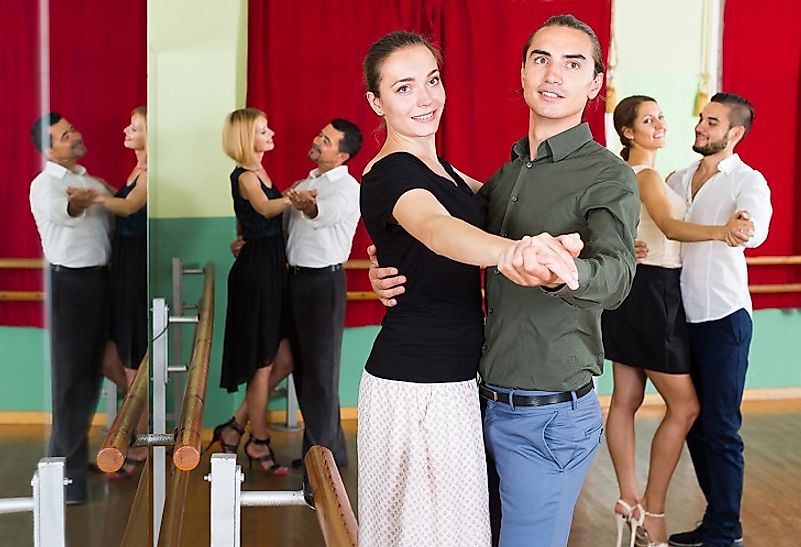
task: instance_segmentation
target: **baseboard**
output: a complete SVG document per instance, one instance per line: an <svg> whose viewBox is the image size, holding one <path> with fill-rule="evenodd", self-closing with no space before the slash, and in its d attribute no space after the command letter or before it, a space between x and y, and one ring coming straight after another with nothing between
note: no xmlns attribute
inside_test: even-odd
<svg viewBox="0 0 801 547"><path fill-rule="evenodd" d="M801 400L801 387L792 387L788 388L770 388L745 390L743 398L743 403L763 401ZM49 425L51 421L51 412L31 412L0 411L0 425ZM270 410L268 414L268 423L286 423L287 414L286 410ZM663 406L664 402L658 393L646 393L643 406ZM357 407L342 407L340 411L341 420L355 420L357 416ZM94 415L92 422L92 426L106 426L106 412L99 412ZM612 396L606 395L598 398L603 409L608 409ZM302 414L297 410L296 421L302 424Z"/></svg>

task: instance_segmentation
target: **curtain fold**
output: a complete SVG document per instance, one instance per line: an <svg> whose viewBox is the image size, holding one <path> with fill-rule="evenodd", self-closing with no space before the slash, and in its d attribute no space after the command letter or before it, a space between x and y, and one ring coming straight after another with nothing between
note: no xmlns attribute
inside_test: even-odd
<svg viewBox="0 0 801 547"><path fill-rule="evenodd" d="M123 129L130 121L130 112L134 107L146 104L146 2L97 2L93 0L72 0L68 2L51 1L49 5L49 94L50 110L61 112L82 134L89 152L81 162L93 174L116 186L122 185L135 160L131 152L123 147ZM0 188L0 258L26 258L41 257L39 238L29 207L28 194L30 182L41 169L42 159L30 140L29 132L33 123L40 115L40 68L39 2L24 0L0 2L0 19L5 25L0 37L0 81L4 82L0 113L4 128L0 133L0 148L3 152L4 182ZM39 303L0 302L0 325L44 326L43 306ZM42 273L38 270L0 270L0 290L42 290Z"/></svg>
<svg viewBox="0 0 801 547"><path fill-rule="evenodd" d="M314 135L333 117L345 117L358 125L366 138L361 153L348 166L358 180L366 163L378 151L381 141L379 121L365 102L361 63L371 43L389 31L401 29L424 33L442 48L444 59L443 76L447 93L447 104L438 136L439 153L462 171L485 180L509 157L511 144L526 133L527 109L519 92L522 48L530 33L548 17L562 13L572 13L589 24L598 32L605 60L611 22L611 0L396 0L377 3L371 0L353 0L335 5L319 0L294 3L280 1L249 0L248 79L247 105L264 109L275 132L276 149L266 156L266 167L277 186L282 189L305 176L315 166L305 157ZM385 313L382 305L372 301L349 302L345 322L350 326L377 324ZM603 143L603 104L597 101L588 107L586 116L597 139ZM369 239L360 222L350 258L364 259ZM365 270L348 271L348 290L370 290Z"/></svg>
<svg viewBox="0 0 801 547"><path fill-rule="evenodd" d="M764 174L771 189L774 212L768 239L757 249L747 251L746 256L776 256L801 255L801 222L797 219L801 213L801 154L801 32L801 4L795 0L772 0L756 4L742 0L727 0L725 4L723 34L722 90L745 96L755 107L755 121L751 132L736 149L746 163ZM801 266L755 266L749 268L750 284L801 283ZM754 294L754 308L770 308L801 307L801 292L782 294Z"/></svg>

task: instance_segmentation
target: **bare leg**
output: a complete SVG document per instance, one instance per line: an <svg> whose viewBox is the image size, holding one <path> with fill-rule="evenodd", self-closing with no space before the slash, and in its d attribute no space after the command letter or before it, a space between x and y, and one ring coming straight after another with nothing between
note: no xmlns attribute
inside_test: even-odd
<svg viewBox="0 0 801 547"><path fill-rule="evenodd" d="M680 457L685 438L699 412L699 405L692 382L688 374L675 375L651 371L646 371L647 375L666 402L667 408L665 416L657 429L652 442L647 483L642 502L643 507L649 512L657 514L664 513L668 485ZM666 541L666 524L664 518L645 517L645 526L651 540L655 542Z"/></svg>
<svg viewBox="0 0 801 547"><path fill-rule="evenodd" d="M101 360L101 371L102 375L112 381L122 393L127 392L128 386L124 365L120 359L118 354L116 345L114 341L110 340L106 342Z"/></svg>
<svg viewBox="0 0 801 547"><path fill-rule="evenodd" d="M278 384L292 372L294 366L290 346L287 339L283 339L280 343L274 360L269 375L264 405L265 410L262 423L266 424L266 413L267 403L270 395ZM235 420L240 424L244 426L248 421L258 416L258 414L250 415L248 404L248 396L240 404L234 415ZM224 443L232 444L237 444L240 435L230 427L224 429L222 434ZM253 431L253 426L251 423L251 428Z"/></svg>
<svg viewBox="0 0 801 547"><path fill-rule="evenodd" d="M635 469L635 442L634 421L635 413L643 403L646 377L642 369L625 365L620 363L613 363L614 384L612 397L606 425L606 433L608 446L620 489L620 499L633 507L639 500L639 489L636 478ZM625 515L627 511L618 503L615 508L616 512Z"/></svg>

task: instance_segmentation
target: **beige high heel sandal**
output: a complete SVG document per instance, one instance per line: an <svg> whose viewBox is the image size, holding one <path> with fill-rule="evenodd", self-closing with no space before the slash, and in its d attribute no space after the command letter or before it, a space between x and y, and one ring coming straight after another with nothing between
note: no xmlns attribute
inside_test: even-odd
<svg viewBox="0 0 801 547"><path fill-rule="evenodd" d="M614 513L616 517L617 529L617 536L616 547L621 547L624 527L627 525L631 528L632 519L634 518L634 511L639 505L638 503L633 506L621 499L618 499L615 506L620 505L626 512L626 514L622 514L616 511ZM633 528L631 531L631 542L629 547L634 547L636 536Z"/></svg>
<svg viewBox="0 0 801 547"><path fill-rule="evenodd" d="M632 522L637 523L632 529L632 547L663 547L669 547L668 542L656 542L652 541L647 530L644 525L645 517L658 518L665 519L665 513L653 513L646 510L642 505L638 503L636 508L639 512L640 518L636 519L632 516Z"/></svg>

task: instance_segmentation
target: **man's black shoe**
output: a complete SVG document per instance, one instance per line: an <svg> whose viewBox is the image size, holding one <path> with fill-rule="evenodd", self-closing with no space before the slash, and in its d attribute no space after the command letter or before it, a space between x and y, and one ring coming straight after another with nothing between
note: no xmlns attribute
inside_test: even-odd
<svg viewBox="0 0 801 547"><path fill-rule="evenodd" d="M85 485L82 487L71 484L66 486L65 491L65 505L80 505L87 502L87 494Z"/></svg>
<svg viewBox="0 0 801 547"><path fill-rule="evenodd" d="M304 500L308 506L312 509L316 509L313 495L311 486L308 480L309 479L305 477L302 485Z"/></svg>
<svg viewBox="0 0 801 547"><path fill-rule="evenodd" d="M703 525L699 524L697 528L693 530L685 532L677 533L670 535L668 541L669 545L675 547L704 547L704 542ZM743 547L743 538L741 537L734 540L730 547Z"/></svg>

